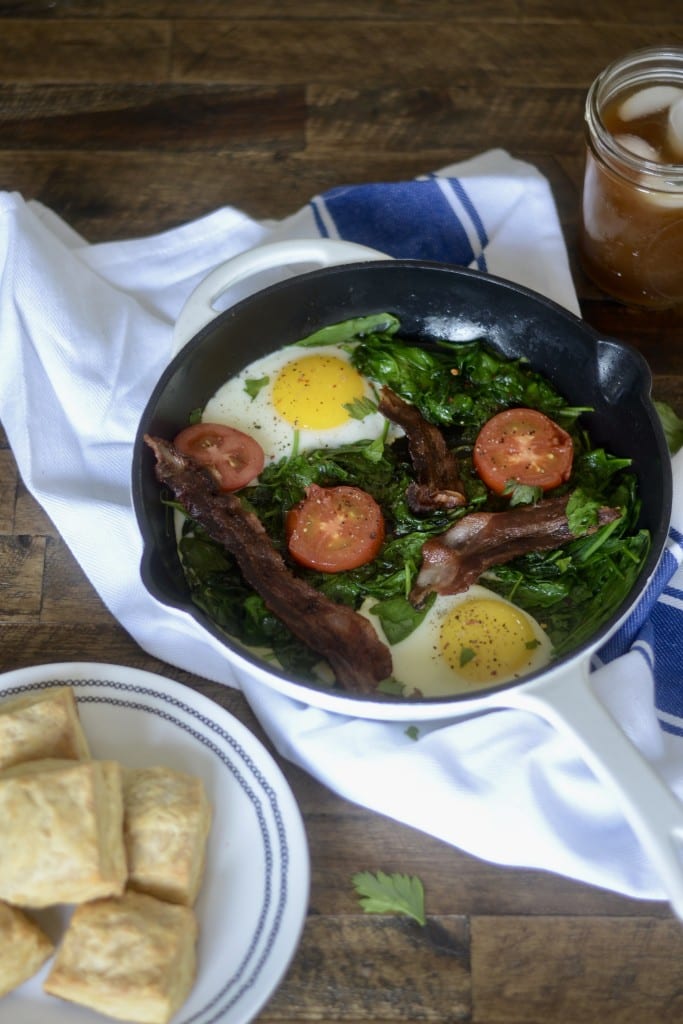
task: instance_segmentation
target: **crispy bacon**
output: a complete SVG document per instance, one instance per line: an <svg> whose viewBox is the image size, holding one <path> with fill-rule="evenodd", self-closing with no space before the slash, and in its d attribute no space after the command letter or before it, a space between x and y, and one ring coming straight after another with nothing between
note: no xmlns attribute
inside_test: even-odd
<svg viewBox="0 0 683 1024"><path fill-rule="evenodd" d="M462 592L475 582L485 570L533 551L552 550L573 539L565 509L570 496L566 495L542 501L535 505L517 507L500 512L477 512L465 516L441 535L427 540L422 549L422 564L410 596L411 602L418 608L430 593L451 594ZM586 532L593 533L598 527L619 517L619 509L603 507L598 512L598 524Z"/></svg>
<svg viewBox="0 0 683 1024"><path fill-rule="evenodd" d="M257 516L245 508L237 495L218 491L209 474L193 460L180 453L169 441L146 435L145 440L156 456L155 472L159 482L168 487L193 520L202 525L212 539L223 546L234 556L246 581L263 599L268 608L301 640L328 661L339 684L350 690L367 693L374 691L380 681L392 675L392 661L389 649L379 638L368 621L347 606L334 603L291 572L271 541Z"/></svg>
<svg viewBox="0 0 683 1024"><path fill-rule="evenodd" d="M409 507L416 514L424 513L443 508L448 509L464 506L466 500L456 457L448 448L440 430L424 418L417 407L405 401L385 385L380 393L379 411L403 429L407 438L411 459L417 480L408 486L406 496Z"/></svg>

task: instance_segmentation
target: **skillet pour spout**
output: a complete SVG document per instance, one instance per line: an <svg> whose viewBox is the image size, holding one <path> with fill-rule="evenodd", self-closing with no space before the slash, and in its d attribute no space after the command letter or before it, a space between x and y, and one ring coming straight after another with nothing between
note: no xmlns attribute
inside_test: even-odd
<svg viewBox="0 0 683 1024"><path fill-rule="evenodd" d="M203 324L178 352L161 377L141 418L133 462L133 500L143 540L142 578L149 592L161 602L184 612L225 651L226 662L236 669L245 686L271 689L305 703L347 716L405 722L434 721L496 708L525 707L573 735L585 760L613 789L627 817L659 872L675 912L683 918L683 871L673 843L683 832L682 806L656 776L591 691L590 657L630 615L651 579L666 543L672 503L671 463L665 437L650 395L651 371L638 352L614 339L604 338L564 308L518 285L473 270L422 261L372 259L367 261L330 266L281 281L245 297L222 314L191 316L187 322ZM471 696L406 699L387 695L352 693L305 681L264 661L226 636L190 598L154 473L154 458L143 441L144 434L172 438L187 424L190 411L203 407L220 385L256 359L307 336L322 327L349 319L391 311L400 321L403 334L424 344L483 338L505 358L527 360L531 368L547 378L571 405L589 408L584 421L595 445L631 461L641 501L639 526L650 531L651 546L634 587L618 609L577 649L522 680L500 684ZM220 267L211 280L211 295L220 294ZM225 280L234 282L230 263L225 265Z"/></svg>

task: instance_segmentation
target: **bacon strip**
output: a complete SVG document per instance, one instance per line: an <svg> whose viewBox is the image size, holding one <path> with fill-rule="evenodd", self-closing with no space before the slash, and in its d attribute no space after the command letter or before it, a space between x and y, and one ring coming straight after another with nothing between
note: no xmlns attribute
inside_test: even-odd
<svg viewBox="0 0 683 1024"><path fill-rule="evenodd" d="M403 429L407 438L411 459L417 479L408 486L406 496L409 507L415 514L460 507L467 503L456 457L447 447L441 431L423 417L418 408L405 401L385 385L380 393L379 411Z"/></svg>
<svg viewBox="0 0 683 1024"><path fill-rule="evenodd" d="M389 649L379 638L369 622L348 606L336 604L290 572L257 516L245 508L235 494L217 491L209 474L193 460L181 453L167 440L145 435L145 440L156 456L156 476L160 483L168 487L193 520L202 525L212 539L226 548L235 558L246 581L263 599L267 606L298 638L328 661L339 684L350 690L366 693L373 692L381 681L392 675L392 661Z"/></svg>
<svg viewBox="0 0 683 1024"><path fill-rule="evenodd" d="M454 594L466 590L490 567L504 563L529 552L555 549L576 538L569 528L566 511L569 495L549 499L530 506L522 506L496 513L476 512L465 516L441 535L427 540L422 549L422 564L410 595L411 602L418 608L433 591L439 594ZM620 517L619 509L604 507L599 510L597 525L587 530L586 534L593 533L602 525Z"/></svg>

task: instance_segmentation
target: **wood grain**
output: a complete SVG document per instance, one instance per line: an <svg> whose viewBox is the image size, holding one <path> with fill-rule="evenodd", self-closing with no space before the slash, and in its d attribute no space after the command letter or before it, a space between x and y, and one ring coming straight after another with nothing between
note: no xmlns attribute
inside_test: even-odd
<svg viewBox="0 0 683 1024"><path fill-rule="evenodd" d="M542 1024L549 1019L576 1024L595 1024L609 1020L611 1024L649 1024L654 1021L675 1020L683 1013L683 996L675 968L683 952L683 938L679 924L668 921L653 922L637 919L567 920L539 917L532 919L489 917L476 919L472 924L473 970L473 1002L477 1019L492 1024Z"/></svg>
<svg viewBox="0 0 683 1024"><path fill-rule="evenodd" d="M167 73L171 40L171 25L165 22L105 20L69 20L49 21L13 19L4 23L0 41L0 62L5 80L17 83L30 81L36 84L60 82L124 82L135 78L143 66L145 81L162 81Z"/></svg>
<svg viewBox="0 0 683 1024"><path fill-rule="evenodd" d="M305 95L302 87L267 88L227 87L221 85L204 87L168 85L53 85L47 97L37 96L34 87L14 86L3 92L2 134L0 144L3 149L60 150L68 139L68 149L125 152L206 152L226 155L240 149L279 151L304 148Z"/></svg>
<svg viewBox="0 0 683 1024"><path fill-rule="evenodd" d="M461 1021L470 1019L471 1009L469 930L466 918L433 918L428 929L396 919L369 920L350 914L345 916L310 919L299 952L286 979L262 1016L263 1021L309 1019L350 1022L384 1020L401 1021ZM339 942L335 950L331 950L326 940L326 933L331 923ZM311 1005L316 1007L316 1016L311 1016Z"/></svg>
<svg viewBox="0 0 683 1024"><path fill-rule="evenodd" d="M683 417L683 317L623 308L598 292L582 274L576 256L577 215L583 172L583 104L590 81L611 59L639 46L683 40L680 13L669 1L613 0L322 0L42 0L0 0L0 188L43 202L92 243L156 233L229 204L257 218L282 218L306 204L311 196L340 184L412 178L497 146L537 166L552 188L584 317L599 333L628 341L642 352L651 367L655 396L671 403ZM281 986L258 1016L263 1022L401 1022L413 1020L483 1024L650 1024L681 1019L683 932L665 902L634 900L544 872L499 867L346 801L277 755L241 694L147 655L111 616L44 511L19 479L8 439L0 429L0 670L75 659L119 663L159 673L200 691L243 721L278 759L301 807L311 852L311 903L302 941ZM425 929L397 917L365 915L350 880L362 869L416 873L424 882L428 923Z"/></svg>
<svg viewBox="0 0 683 1024"><path fill-rule="evenodd" d="M668 19L653 28L620 23L586 25L570 21L563 24L562 48L556 46L555 26L514 18L476 21L439 18L435 23L422 17L389 22L380 20L344 21L310 19L287 25L277 20L260 22L214 20L210 36L203 21L176 21L170 74L176 79L190 81L308 82L347 83L352 68L354 80L385 87L409 82L414 86L422 82L446 85L477 85L492 77L500 84L513 84L521 75L528 88L574 85L586 87L601 68L606 54L609 60L638 47L661 42L677 33L676 21ZM439 35L439 49L433 46L435 30Z"/></svg>
<svg viewBox="0 0 683 1024"><path fill-rule="evenodd" d="M672 15L672 5L658 0L646 6L637 0L624 0L616 10L613 0L482 0L474 6L461 0L402 0L337 0L331 5L328 0L253 0L247 6L238 0L193 0L191 11L194 20L204 19L210 22L228 17L237 20L277 19L286 23L312 19L367 20L380 17L392 21L416 17L431 21L454 20L478 24L493 20L539 20L562 26L569 21L587 24L590 20L646 25L658 20L662 22ZM0 17L51 20L70 19L174 19L187 17L188 0L50 0L0 0Z"/></svg>

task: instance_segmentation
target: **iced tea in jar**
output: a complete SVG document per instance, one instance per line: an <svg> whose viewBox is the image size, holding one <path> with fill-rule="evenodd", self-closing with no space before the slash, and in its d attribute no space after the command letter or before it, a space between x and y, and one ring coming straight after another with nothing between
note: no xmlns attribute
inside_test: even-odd
<svg viewBox="0 0 683 1024"><path fill-rule="evenodd" d="M580 256L585 272L601 289L624 303L659 309L683 307L683 48L644 49L613 63L599 75L588 93L585 111L587 151L580 226Z"/></svg>

